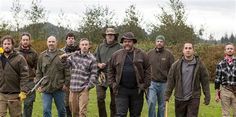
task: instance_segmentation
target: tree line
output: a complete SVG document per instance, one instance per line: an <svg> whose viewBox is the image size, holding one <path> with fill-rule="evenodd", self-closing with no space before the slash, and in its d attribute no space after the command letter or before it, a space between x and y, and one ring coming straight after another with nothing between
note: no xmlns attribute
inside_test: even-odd
<svg viewBox="0 0 236 117"><path fill-rule="evenodd" d="M32 0L31 5L29 9L23 9L22 5L20 0L13 0L11 8L11 15L14 23L10 23L0 18L0 36L7 34L11 34L17 36L19 32L26 31L32 34L33 39L44 39L50 35L54 35L60 39L64 39L65 34L68 32L75 32L78 38L85 37L89 38L92 42L100 42L102 38L101 34L104 32L107 27L114 27L121 35L125 32L132 31L136 35L137 39L142 40L149 40L154 39L157 35L161 34L165 36L168 43L171 44L175 44L188 41L189 42L202 42L203 39L202 36L204 29L197 30L192 27L194 26L186 24L187 17L184 4L181 0L169 0L168 7L156 6L161 8L161 14L154 14L155 18L158 23L152 23L148 24L148 29L146 30L141 26L142 18L140 14L135 5L130 5L125 11L125 16L120 24L116 21L115 17L115 13L107 7L97 6L87 7L76 29L72 29L69 19L62 9L61 9L57 19L57 28L50 26L47 20L48 16L48 12L45 7L41 5L41 0Z"/></svg>

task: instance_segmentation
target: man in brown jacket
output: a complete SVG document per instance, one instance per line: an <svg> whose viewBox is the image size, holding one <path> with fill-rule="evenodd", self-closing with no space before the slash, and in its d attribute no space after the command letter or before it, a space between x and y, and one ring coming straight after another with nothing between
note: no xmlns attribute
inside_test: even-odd
<svg viewBox="0 0 236 117"><path fill-rule="evenodd" d="M130 116L133 117L140 117L143 105L143 98L144 90L148 88L150 84L150 79L151 75L150 66L149 62L148 57L143 51L139 49L134 47L134 45L137 41L134 36L133 32L128 32L123 35L121 39L121 43L123 44L123 49L121 49L116 52L112 55L111 60L109 64L108 76L109 84L112 85L113 90L116 96L115 95L115 100L117 112L116 113L116 117L124 117L127 115L128 109L130 112Z"/></svg>
<svg viewBox="0 0 236 117"><path fill-rule="evenodd" d="M167 77L169 70L171 66L174 61L174 57L170 51L164 47L165 43L165 37L162 35L158 35L156 38L155 44L155 48L151 50L148 52L149 60L151 67L152 79L150 87L148 89L148 98L147 96L148 102L148 116L151 117L164 117L165 107L164 94L166 86ZM158 111L157 113L156 110L156 104L158 101Z"/></svg>
<svg viewBox="0 0 236 117"><path fill-rule="evenodd" d="M199 108L201 91L201 86L205 97L204 104L207 105L210 103L210 98L209 79L209 75L207 70L205 66L202 62L199 57L194 55L194 48L192 43L185 43L183 49L183 56L174 63L172 65L168 75L167 82L167 87L165 93L165 100L168 101L172 93L173 89L175 89L175 116L178 117L197 117Z"/></svg>
<svg viewBox="0 0 236 117"><path fill-rule="evenodd" d="M13 50L14 46L14 39L10 36L4 36L1 41L1 44L3 48L4 52L0 54L0 117L5 117L7 114L7 109L9 109L9 113L11 117L20 117L21 115L21 100L20 102L18 95L19 97L20 92L26 92L29 90L26 86L29 74L29 69L26 61L23 56L22 56L15 51Z"/></svg>
<svg viewBox="0 0 236 117"><path fill-rule="evenodd" d="M36 50L31 47L31 35L29 33L25 32L24 31L21 35L20 40L20 44L18 48L16 48L16 51L22 55L26 59L29 69L29 79L27 83L27 86L31 89L33 88L35 84L34 81L36 69L37 65L38 55L36 51ZM36 92L34 91L27 95L27 96L25 100L24 101L24 106L23 117L30 117L32 116L33 104L35 100L36 94Z"/></svg>

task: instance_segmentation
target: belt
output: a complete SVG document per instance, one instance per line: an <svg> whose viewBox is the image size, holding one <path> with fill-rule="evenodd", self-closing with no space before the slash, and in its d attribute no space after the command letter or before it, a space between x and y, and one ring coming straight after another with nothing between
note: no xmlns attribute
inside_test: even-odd
<svg viewBox="0 0 236 117"><path fill-rule="evenodd" d="M0 93L7 94L19 94L21 92L0 92Z"/></svg>

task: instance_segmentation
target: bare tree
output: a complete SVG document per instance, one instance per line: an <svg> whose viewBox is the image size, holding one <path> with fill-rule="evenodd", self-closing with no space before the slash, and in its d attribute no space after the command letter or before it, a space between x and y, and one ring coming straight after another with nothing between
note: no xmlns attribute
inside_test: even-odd
<svg viewBox="0 0 236 117"><path fill-rule="evenodd" d="M11 11L13 15L13 18L15 22L16 26L16 30L18 33L20 26L20 21L21 19L20 14L22 10L22 5L20 4L20 0L13 0L12 3Z"/></svg>

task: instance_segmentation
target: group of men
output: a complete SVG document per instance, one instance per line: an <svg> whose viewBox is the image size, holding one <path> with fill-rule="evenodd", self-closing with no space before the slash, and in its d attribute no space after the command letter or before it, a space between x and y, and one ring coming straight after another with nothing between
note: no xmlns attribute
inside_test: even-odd
<svg viewBox="0 0 236 117"><path fill-rule="evenodd" d="M100 117L108 117L105 104L106 96L106 91L109 87L111 100L110 105L110 117L126 117L128 112L131 117L140 117L142 110L145 96L148 104L148 117L164 117L167 104L174 89L175 103L175 117L197 117L199 108L201 92L205 95L204 104L208 105L210 102L209 76L207 69L199 57L194 54L194 45L188 42L184 43L182 51L183 55L175 61L173 55L169 50L165 48L165 37L162 35L157 36L155 40L155 47L146 53L134 45L138 42L135 36L132 32L127 32L122 35L119 43L118 38L119 34L112 28L107 28L103 34L104 40L96 49L94 55L90 51L90 41L86 38L81 38L77 47L75 36L72 32L66 35L66 46L58 50L57 45L58 40L53 36L47 37L47 49L39 55L31 46L31 35L28 33L23 33L20 37L20 42L19 47L15 48L15 40L10 36L4 36L1 40L1 45L4 51L0 56L0 116L5 117L8 109L11 117L17 117L22 116L21 109L21 101L18 94L25 94L23 114L24 117L31 117L36 94L34 90L30 90L37 86L37 90L42 93L43 107L43 117L51 117L52 100L54 100L58 113L58 117L86 117L87 113L87 107L89 100L89 90L96 86L98 111ZM222 110L222 116L226 117L230 117L230 107L232 106L234 112L233 115L236 116L236 60L233 55L234 53L234 45L230 43L225 46L225 57L217 66L215 83L216 95L215 100L218 102L221 98ZM156 112L156 106L158 102L158 112Z"/></svg>

